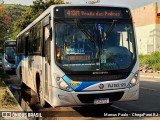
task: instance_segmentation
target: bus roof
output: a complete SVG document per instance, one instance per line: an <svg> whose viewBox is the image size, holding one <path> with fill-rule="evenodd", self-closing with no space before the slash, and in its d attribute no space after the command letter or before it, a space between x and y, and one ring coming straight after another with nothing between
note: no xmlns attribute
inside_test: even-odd
<svg viewBox="0 0 160 120"><path fill-rule="evenodd" d="M17 40L15 40L6 40L3 42L13 42Z"/></svg>
<svg viewBox="0 0 160 120"><path fill-rule="evenodd" d="M63 6L61 7L66 6L74 6L72 7L76 6L74 7L79 6L84 6L85 7L90 6L105 7L121 8L125 8L129 10L129 8L120 6L112 6L108 5L96 4L59 4L55 5L52 5L47 9L38 17L24 29L16 36L18 37L25 32L31 27L33 26L47 15L49 15L47 14L54 12L51 10L58 6Z"/></svg>

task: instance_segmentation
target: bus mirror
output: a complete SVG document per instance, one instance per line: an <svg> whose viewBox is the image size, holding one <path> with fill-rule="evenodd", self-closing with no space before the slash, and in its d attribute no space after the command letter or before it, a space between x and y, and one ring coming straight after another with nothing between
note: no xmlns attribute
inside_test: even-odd
<svg viewBox="0 0 160 120"><path fill-rule="evenodd" d="M5 55L5 57L8 61L8 55Z"/></svg>
<svg viewBox="0 0 160 120"><path fill-rule="evenodd" d="M52 38L52 28L50 28L49 33L49 39L51 42Z"/></svg>

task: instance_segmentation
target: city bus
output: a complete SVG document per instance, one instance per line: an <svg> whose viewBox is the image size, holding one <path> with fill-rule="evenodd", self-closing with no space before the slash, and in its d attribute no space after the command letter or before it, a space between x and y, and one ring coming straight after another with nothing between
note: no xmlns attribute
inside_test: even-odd
<svg viewBox="0 0 160 120"><path fill-rule="evenodd" d="M120 101L124 101L137 100L139 96L139 73L138 69L139 67L137 45L131 12L128 8L97 5L70 5L52 5L29 25L17 35L17 48L18 64L16 72L18 77L22 82L22 88L23 90L26 86L36 93L38 103L43 106L47 103L54 107L65 106L99 105L104 104L111 104Z"/></svg>
<svg viewBox="0 0 160 120"><path fill-rule="evenodd" d="M16 48L16 40L5 40L3 44L3 48L2 63L2 67L5 73L11 72L15 72L16 65L15 62Z"/></svg>

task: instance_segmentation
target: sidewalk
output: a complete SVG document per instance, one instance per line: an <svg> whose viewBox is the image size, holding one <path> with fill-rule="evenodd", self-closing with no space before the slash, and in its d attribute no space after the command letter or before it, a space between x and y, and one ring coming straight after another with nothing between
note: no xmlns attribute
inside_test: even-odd
<svg viewBox="0 0 160 120"><path fill-rule="evenodd" d="M11 96L15 102L17 104L14 106L10 107L8 106L7 108L3 107L5 108L0 108L0 119L9 120L13 120L17 119L18 120L23 120L21 119L26 120L28 120L28 118L24 116L20 117L22 116L18 116L19 113L23 113L24 112L20 105L19 104L15 97L10 90L6 85L4 82L4 84L7 92L8 91L9 92L9 96Z"/></svg>
<svg viewBox="0 0 160 120"><path fill-rule="evenodd" d="M140 77L145 78L151 78L160 79L160 73L146 73L140 72Z"/></svg>

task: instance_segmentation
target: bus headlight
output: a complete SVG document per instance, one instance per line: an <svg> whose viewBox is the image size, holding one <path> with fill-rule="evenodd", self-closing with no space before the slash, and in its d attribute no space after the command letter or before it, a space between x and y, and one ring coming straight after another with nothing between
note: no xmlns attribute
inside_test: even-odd
<svg viewBox="0 0 160 120"><path fill-rule="evenodd" d="M134 87L136 85L139 78L139 72L136 72L135 74L128 85L129 88Z"/></svg>
<svg viewBox="0 0 160 120"><path fill-rule="evenodd" d="M10 67L11 65L7 62L5 62L5 67Z"/></svg>
<svg viewBox="0 0 160 120"><path fill-rule="evenodd" d="M60 88L60 89L71 92L72 91L74 90L61 78L59 77L56 78L57 83Z"/></svg>

